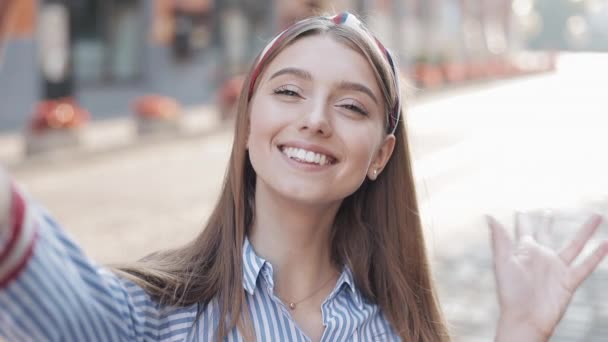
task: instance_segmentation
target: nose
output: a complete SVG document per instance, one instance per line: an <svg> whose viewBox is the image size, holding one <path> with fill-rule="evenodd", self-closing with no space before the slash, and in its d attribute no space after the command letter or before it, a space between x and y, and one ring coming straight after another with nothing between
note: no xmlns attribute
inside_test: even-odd
<svg viewBox="0 0 608 342"><path fill-rule="evenodd" d="M315 103L313 107L303 116L299 124L300 124L299 130L306 133L313 135L319 135L325 137L330 136L333 132L330 115L327 104L323 101L319 101L319 103Z"/></svg>

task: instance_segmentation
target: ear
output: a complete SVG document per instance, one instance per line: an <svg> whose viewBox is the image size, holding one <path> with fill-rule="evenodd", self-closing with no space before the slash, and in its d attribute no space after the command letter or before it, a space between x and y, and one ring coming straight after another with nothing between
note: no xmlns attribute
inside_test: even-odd
<svg viewBox="0 0 608 342"><path fill-rule="evenodd" d="M376 180L388 162L393 152L396 140L395 136L392 134L388 134L384 139L371 162L369 167L367 173L368 178L373 181Z"/></svg>

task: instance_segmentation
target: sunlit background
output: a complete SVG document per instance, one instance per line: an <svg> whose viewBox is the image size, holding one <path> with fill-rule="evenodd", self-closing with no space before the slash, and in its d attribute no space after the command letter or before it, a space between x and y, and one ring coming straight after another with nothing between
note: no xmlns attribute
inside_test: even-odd
<svg viewBox="0 0 608 342"><path fill-rule="evenodd" d="M551 244L557 247L592 211L608 215L608 53L608 0L353 0L349 1L249 0L0 0L0 163L40 202L46 206L94 259L103 263L133 260L155 250L181 244L194 237L215 203L230 149L234 108L245 74L255 55L280 30L306 16L347 10L359 14L398 58L401 74L407 82L408 125L421 210L442 302L456 341L490 341L497 316L490 250L483 215L489 212L511 226L514 212L523 212L518 221L534 228L549 224L553 233ZM580 290L552 341L605 341L608 337L608 261ZM608 237L608 228L605 224L600 235Z"/></svg>

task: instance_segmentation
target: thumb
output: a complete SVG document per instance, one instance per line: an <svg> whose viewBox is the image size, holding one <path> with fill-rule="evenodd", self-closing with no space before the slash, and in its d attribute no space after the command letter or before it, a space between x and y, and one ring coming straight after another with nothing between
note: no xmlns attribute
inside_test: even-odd
<svg viewBox="0 0 608 342"><path fill-rule="evenodd" d="M486 215L486 219L488 226L490 230L492 247L494 259L495 263L506 258L512 253L513 243L507 231L496 219L489 215Z"/></svg>

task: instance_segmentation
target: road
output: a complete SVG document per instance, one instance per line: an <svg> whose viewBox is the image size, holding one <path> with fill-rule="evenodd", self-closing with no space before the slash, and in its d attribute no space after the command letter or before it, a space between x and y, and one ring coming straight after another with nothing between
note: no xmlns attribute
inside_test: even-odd
<svg viewBox="0 0 608 342"><path fill-rule="evenodd" d="M487 341L491 339L497 312L487 229L483 219L483 214L491 214L509 225L515 211L528 212L527 218L538 218L550 211L555 215L554 226L556 247L591 212L608 213L608 115L604 76L608 70L608 58L594 55L570 56L561 57L555 73L488 83L417 98L406 117L410 136L422 217L442 301L456 341ZM36 199L47 207L93 258L104 264L132 260L157 249L171 247L187 241L199 230L214 204L224 173L232 137L230 129L222 129L203 137L153 143L81 159L14 169L13 175ZM608 284L608 261L604 261L599 271L581 288L552 341L605 341L608 334L608 298L602 289ZM603 225L601 235L608 237L608 226Z"/></svg>

